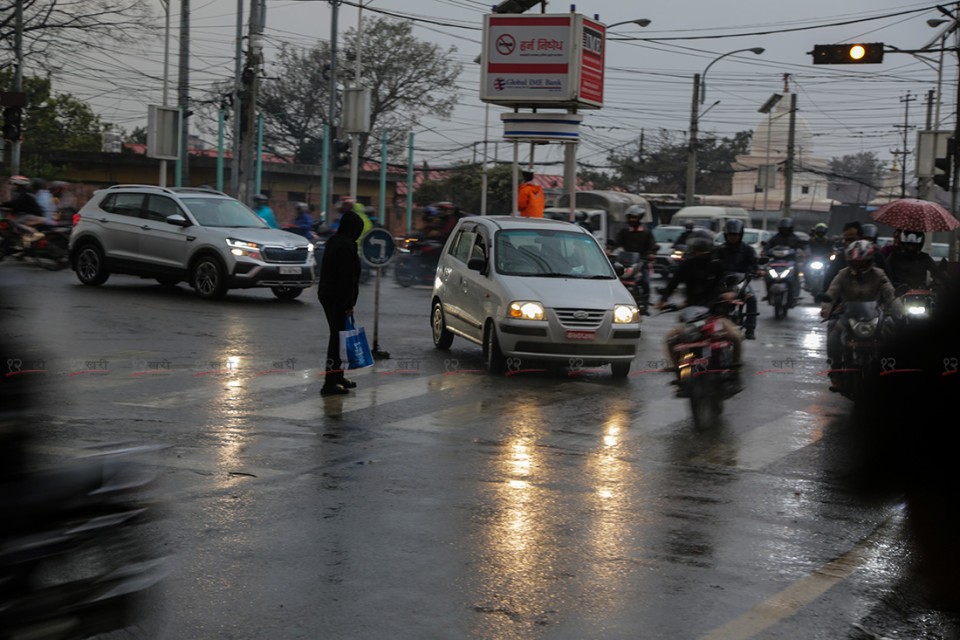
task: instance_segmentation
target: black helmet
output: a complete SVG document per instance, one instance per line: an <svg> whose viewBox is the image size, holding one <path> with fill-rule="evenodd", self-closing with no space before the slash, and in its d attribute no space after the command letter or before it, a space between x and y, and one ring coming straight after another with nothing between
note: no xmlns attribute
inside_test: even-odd
<svg viewBox="0 0 960 640"><path fill-rule="evenodd" d="M744 228L744 224L742 220L734 219L730 219L725 222L724 228L724 235L733 234L742 235Z"/></svg>
<svg viewBox="0 0 960 640"><path fill-rule="evenodd" d="M925 233L914 231L901 231L900 240L901 245L911 245L922 246L925 240Z"/></svg>
<svg viewBox="0 0 960 640"><path fill-rule="evenodd" d="M861 228L861 238L873 241L876 241L878 234L878 229L876 225L868 223L869 224L863 224Z"/></svg>
<svg viewBox="0 0 960 640"><path fill-rule="evenodd" d="M687 221L684 223L684 227L686 231L691 231L693 230L695 225L694 225L693 221Z"/></svg>
<svg viewBox="0 0 960 640"><path fill-rule="evenodd" d="M714 235L710 231L703 229L698 229L690 233L685 242L686 250L687 253L695 253L707 251L711 251L715 245Z"/></svg>
<svg viewBox="0 0 960 640"><path fill-rule="evenodd" d="M794 226L792 219L788 217L784 217L779 221L778 226L778 230L783 231L792 231Z"/></svg>

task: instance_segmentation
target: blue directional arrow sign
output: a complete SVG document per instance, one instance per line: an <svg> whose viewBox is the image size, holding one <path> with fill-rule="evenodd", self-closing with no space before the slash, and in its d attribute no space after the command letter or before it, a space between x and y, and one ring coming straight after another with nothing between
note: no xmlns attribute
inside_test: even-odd
<svg viewBox="0 0 960 640"><path fill-rule="evenodd" d="M381 268L387 265L393 259L395 252L395 246L393 237L387 230L380 228L374 228L367 233L361 241L361 256L366 263L373 268Z"/></svg>

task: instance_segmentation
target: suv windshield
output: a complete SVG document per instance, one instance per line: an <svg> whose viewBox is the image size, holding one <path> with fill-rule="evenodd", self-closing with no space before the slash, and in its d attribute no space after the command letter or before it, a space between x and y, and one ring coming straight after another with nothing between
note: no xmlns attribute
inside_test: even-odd
<svg viewBox="0 0 960 640"><path fill-rule="evenodd" d="M270 228L253 211L235 199L203 197L187 197L181 197L181 202L185 205L200 225L211 227L247 228Z"/></svg>
<svg viewBox="0 0 960 640"><path fill-rule="evenodd" d="M527 229L499 231L495 237L496 269L500 274L522 276L602 279L614 279L615 275L609 260L597 244L593 237L586 234L562 231Z"/></svg>

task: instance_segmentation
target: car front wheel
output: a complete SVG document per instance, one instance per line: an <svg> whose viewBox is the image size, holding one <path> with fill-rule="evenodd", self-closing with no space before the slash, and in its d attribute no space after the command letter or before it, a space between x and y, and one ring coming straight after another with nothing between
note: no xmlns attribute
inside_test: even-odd
<svg viewBox="0 0 960 640"><path fill-rule="evenodd" d="M488 323L483 344L486 368L488 372L496 374L503 373L506 369L506 362L500 347L495 328L492 323Z"/></svg>
<svg viewBox="0 0 960 640"><path fill-rule="evenodd" d="M217 299L223 297L227 291L227 284L225 270L217 259L211 256L203 256L195 263L191 278L191 284L201 298L208 299Z"/></svg>

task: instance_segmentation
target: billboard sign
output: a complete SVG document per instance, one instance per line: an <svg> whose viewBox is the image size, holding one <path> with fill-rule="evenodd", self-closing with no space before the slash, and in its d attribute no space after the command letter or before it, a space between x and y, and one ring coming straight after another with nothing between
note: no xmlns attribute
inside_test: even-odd
<svg viewBox="0 0 960 640"><path fill-rule="evenodd" d="M480 97L483 102L508 106L586 108L602 107L604 66L605 26L578 14L564 14L487 14L484 19L481 85Z"/></svg>

